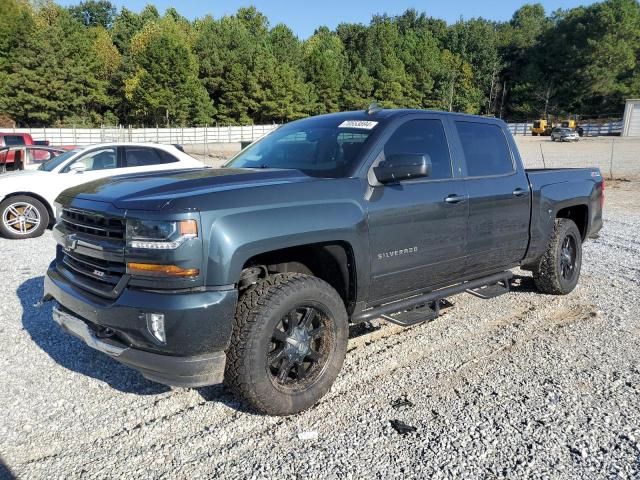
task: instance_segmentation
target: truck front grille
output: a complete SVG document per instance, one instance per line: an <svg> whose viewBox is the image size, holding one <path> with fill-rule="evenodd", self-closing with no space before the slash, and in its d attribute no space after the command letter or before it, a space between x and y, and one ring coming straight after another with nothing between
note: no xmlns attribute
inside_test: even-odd
<svg viewBox="0 0 640 480"><path fill-rule="evenodd" d="M80 253L69 251L64 251L63 262L66 267L75 273L89 278L94 281L111 285L116 285L125 272L125 266L123 262L114 262L79 254Z"/></svg>
<svg viewBox="0 0 640 480"><path fill-rule="evenodd" d="M89 211L64 208L61 219L64 224L67 231L81 233L109 239L118 239L123 240L125 235L125 224L123 219L114 217L107 216L94 212Z"/></svg>

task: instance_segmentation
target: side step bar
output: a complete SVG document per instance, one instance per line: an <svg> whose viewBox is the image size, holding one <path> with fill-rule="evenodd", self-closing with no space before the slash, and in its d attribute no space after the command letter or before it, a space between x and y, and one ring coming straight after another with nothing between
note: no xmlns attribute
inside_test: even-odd
<svg viewBox="0 0 640 480"><path fill-rule="evenodd" d="M394 323L405 326L412 325L436 318L439 313L439 304L440 300L453 295L467 291L482 298L490 298L509 291L509 281L513 276L513 272L507 271L469 281L456 285L391 303L363 311L350 318L353 323L360 323L382 317ZM418 317L418 313L423 314Z"/></svg>

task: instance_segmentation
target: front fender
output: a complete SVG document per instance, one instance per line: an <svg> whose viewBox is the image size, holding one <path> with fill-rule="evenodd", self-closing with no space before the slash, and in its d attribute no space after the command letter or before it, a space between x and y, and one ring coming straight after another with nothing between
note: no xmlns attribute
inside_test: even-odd
<svg viewBox="0 0 640 480"><path fill-rule="evenodd" d="M358 273L358 277L368 274L369 264L367 260L369 250L366 217L366 212L355 196L339 194L347 192L337 186L331 194L336 199L327 199L327 191L323 192L324 199L318 199L311 184L307 196L312 198L306 201L282 202L213 212L208 237L207 285L228 285L236 283L244 266L249 259L257 255L286 248L311 244L344 242L350 245L354 253ZM204 218L203 224L209 224Z"/></svg>

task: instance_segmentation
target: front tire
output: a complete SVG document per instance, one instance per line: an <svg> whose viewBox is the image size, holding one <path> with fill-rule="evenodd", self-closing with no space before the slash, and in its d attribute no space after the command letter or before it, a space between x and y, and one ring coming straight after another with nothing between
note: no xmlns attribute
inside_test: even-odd
<svg viewBox="0 0 640 480"><path fill-rule="evenodd" d="M24 195L19 195L6 199L0 203L0 234L6 238L13 239L19 239L40 237L48 225L50 220L47 208L38 200L32 197Z"/></svg>
<svg viewBox="0 0 640 480"><path fill-rule="evenodd" d="M227 355L225 382L231 389L255 409L268 415L291 415L309 408L327 393L340 371L345 357L348 338L348 326L346 309L340 296L329 284L315 277L294 273L273 275L261 280L244 292L238 303L232 339Z"/></svg>
<svg viewBox="0 0 640 480"><path fill-rule="evenodd" d="M553 232L546 251L533 270L533 279L538 290L542 293L557 295L565 295L573 291L578 282L581 268L582 256L582 238L576 225L571 219L556 219Z"/></svg>

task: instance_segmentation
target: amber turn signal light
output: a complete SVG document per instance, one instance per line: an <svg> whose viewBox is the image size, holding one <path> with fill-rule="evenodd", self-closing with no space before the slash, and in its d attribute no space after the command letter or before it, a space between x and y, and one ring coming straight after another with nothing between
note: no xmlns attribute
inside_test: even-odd
<svg viewBox="0 0 640 480"><path fill-rule="evenodd" d="M183 220L178 223L181 236L197 237L198 233L197 224L195 220Z"/></svg>
<svg viewBox="0 0 640 480"><path fill-rule="evenodd" d="M135 275L139 275L161 277L174 277L178 278L193 277L197 276L199 274L199 270L195 268L184 269L175 265L163 265L139 263L127 263L127 273Z"/></svg>

